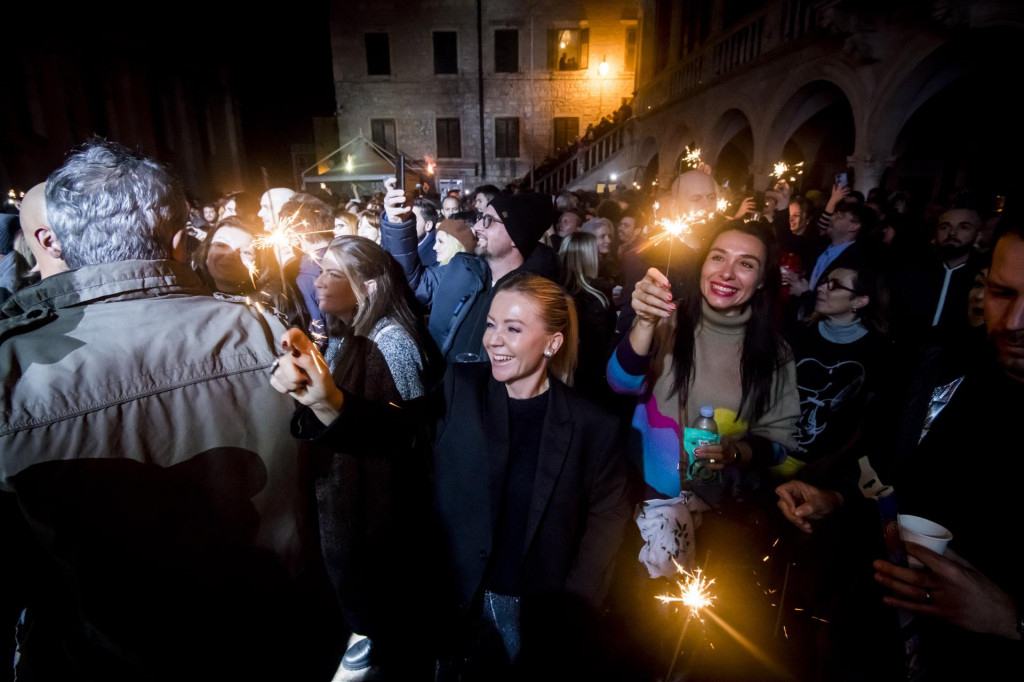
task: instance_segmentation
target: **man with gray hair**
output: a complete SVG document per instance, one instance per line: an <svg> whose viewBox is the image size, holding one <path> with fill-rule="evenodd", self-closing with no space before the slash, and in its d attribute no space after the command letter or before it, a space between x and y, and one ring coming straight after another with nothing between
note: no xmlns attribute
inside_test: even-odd
<svg viewBox="0 0 1024 682"><path fill-rule="evenodd" d="M0 494L8 569L17 575L3 589L4 614L24 609L17 676L35 679L330 679L338 663L337 615L327 610L331 601L312 533L296 444L288 431L293 404L266 384L283 326L271 315L244 302L215 299L181 260L187 208L182 186L159 164L109 142L92 142L71 156L45 183L47 217L69 268L15 294L22 314L0 321L0 405Z"/></svg>

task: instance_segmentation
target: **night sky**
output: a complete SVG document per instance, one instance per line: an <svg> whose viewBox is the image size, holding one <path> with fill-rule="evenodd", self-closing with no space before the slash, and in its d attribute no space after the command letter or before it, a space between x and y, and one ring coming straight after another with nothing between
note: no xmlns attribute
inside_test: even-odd
<svg viewBox="0 0 1024 682"><path fill-rule="evenodd" d="M279 11L258 10L251 3L222 3L187 0L171 3L135 3L129 11L119 11L103 3L84 3L70 7L55 7L45 2L15 13L6 9L2 39L5 51L31 45L74 55L130 56L133 61L161 66L186 74L217 65L227 66L239 101L251 186L262 186L258 167L266 166L273 181L291 185L290 143L313 143L311 116L332 116L335 108L330 47L329 0L282 4Z"/></svg>

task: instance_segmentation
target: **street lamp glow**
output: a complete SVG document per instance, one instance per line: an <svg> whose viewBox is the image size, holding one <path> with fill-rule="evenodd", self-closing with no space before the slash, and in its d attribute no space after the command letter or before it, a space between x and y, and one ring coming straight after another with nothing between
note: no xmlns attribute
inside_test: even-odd
<svg viewBox="0 0 1024 682"><path fill-rule="evenodd" d="M600 76L606 76L609 70L609 66L607 61L603 61L599 64L598 71Z"/></svg>
<svg viewBox="0 0 1024 682"><path fill-rule="evenodd" d="M616 173L612 173L611 175L610 173L610 179L612 182L616 182L618 178L618 176Z"/></svg>

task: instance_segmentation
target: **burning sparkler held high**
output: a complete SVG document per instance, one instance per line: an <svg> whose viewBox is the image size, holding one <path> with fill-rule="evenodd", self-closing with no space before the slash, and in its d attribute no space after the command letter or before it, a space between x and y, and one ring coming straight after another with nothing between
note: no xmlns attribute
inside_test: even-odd
<svg viewBox="0 0 1024 682"><path fill-rule="evenodd" d="M799 162L791 166L781 160L774 165L772 173L770 177L773 177L780 181L795 182L798 176L802 175L804 171L804 162Z"/></svg>

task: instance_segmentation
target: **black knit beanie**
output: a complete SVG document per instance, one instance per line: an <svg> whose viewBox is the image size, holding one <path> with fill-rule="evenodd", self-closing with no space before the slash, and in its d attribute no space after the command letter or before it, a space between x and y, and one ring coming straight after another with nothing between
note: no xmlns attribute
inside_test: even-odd
<svg viewBox="0 0 1024 682"><path fill-rule="evenodd" d="M551 198L545 194L529 193L515 194L500 194L494 197L490 203L504 224L511 239L524 258L529 257L542 235L551 227L553 220L553 210Z"/></svg>

